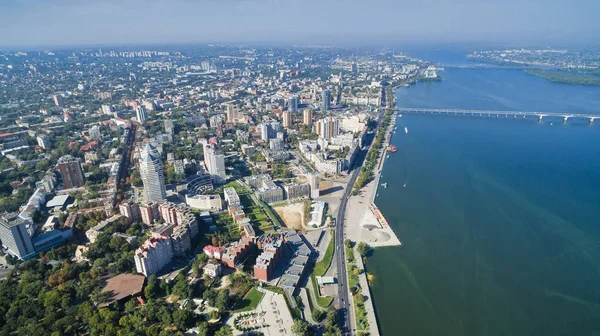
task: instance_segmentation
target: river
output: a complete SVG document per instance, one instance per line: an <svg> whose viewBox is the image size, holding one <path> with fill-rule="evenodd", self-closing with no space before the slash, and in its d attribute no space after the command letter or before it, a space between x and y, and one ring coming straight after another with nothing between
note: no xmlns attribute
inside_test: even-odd
<svg viewBox="0 0 600 336"><path fill-rule="evenodd" d="M373 293L379 324L383 335L592 335L600 333L600 122L590 125L584 121L547 120L543 121L424 115L405 115L397 121L398 130L391 141L399 149L386 160L381 181L389 183L387 189L380 188L376 202L403 243L401 247L377 248L367 262L368 271L375 275ZM397 104L402 107L453 108L586 113L600 113L600 88L556 84L515 69L461 69L448 67L441 74L444 81L420 84L396 90Z"/></svg>

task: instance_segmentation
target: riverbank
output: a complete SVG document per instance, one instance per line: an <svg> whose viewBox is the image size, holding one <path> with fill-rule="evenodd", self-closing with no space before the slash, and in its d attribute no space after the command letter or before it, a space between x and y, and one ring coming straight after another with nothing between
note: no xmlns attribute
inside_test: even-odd
<svg viewBox="0 0 600 336"><path fill-rule="evenodd" d="M532 75L548 80L555 83L575 85L600 86L600 77L597 77L583 73L578 72L560 71L551 71L535 69L526 69L525 72Z"/></svg>
<svg viewBox="0 0 600 336"><path fill-rule="evenodd" d="M377 193L383 167L387 153L386 149L389 144L396 123L396 119L393 115L387 129L384 134L382 146L378 157L373 169L374 178L363 187L359 191L358 195L351 196L348 202L347 218L346 222L347 228L346 238L356 243L362 242L367 244L372 247L396 246L400 246L401 242L398 238L374 203ZM367 328L361 332L367 332L371 335L380 335L379 328L376 317L373 297L366 278L365 267L362 262L357 260L357 266L362 272L358 276L364 303L365 317L369 323ZM354 253L357 259L361 259L358 253ZM354 307L354 299L351 299Z"/></svg>

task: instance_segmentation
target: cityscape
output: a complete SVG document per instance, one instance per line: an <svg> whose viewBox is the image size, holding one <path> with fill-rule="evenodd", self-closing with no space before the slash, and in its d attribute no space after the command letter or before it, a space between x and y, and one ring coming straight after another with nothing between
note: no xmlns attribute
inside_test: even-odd
<svg viewBox="0 0 600 336"><path fill-rule="evenodd" d="M0 81L0 335L364 336L373 335L596 335L600 329L600 263L600 172L600 60L596 3L589 0L538 5L510 0L411 3L380 0L372 2L260 0L221 2L143 0L96 2L65 0L6 1L0 9Z"/></svg>
<svg viewBox="0 0 600 336"><path fill-rule="evenodd" d="M363 264L354 260L367 256L370 241L379 246L400 244L373 202L377 182L369 182L380 168L391 135L394 100L391 88L438 77L434 67L426 61L390 51L357 55L351 50L302 48L289 49L208 46L185 50L64 50L37 52L11 52L2 54L2 164L5 189L0 227L5 262L3 277L15 277L14 271L27 272L44 260L61 265L71 275L56 285L86 288L70 300L72 306L118 310L151 305L172 315L174 332L206 334L208 329L227 328L236 335L253 329L268 334L291 335L312 325L326 334L378 331L367 283L374 275L365 272ZM357 239L343 230L359 231L364 218L339 219L351 192L362 200L357 206L369 214L370 238ZM81 320L77 327L90 333L108 334L113 326ZM348 274L341 257L340 247L346 251ZM6 322L6 327L19 332L20 327ZM155 325L172 325L159 319Z"/></svg>

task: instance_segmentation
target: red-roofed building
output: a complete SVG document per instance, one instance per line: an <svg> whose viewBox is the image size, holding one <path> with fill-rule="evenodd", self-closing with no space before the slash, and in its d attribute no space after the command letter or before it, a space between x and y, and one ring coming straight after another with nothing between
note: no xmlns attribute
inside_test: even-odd
<svg viewBox="0 0 600 336"><path fill-rule="evenodd" d="M207 245L209 246L205 246L203 250L206 255L210 258L215 258L220 260L223 252L224 250L225 249L221 247L217 247L212 245Z"/></svg>

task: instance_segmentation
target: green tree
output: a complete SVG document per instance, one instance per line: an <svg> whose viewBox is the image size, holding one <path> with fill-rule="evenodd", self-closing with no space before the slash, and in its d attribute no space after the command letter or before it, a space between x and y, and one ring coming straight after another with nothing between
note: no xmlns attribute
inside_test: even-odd
<svg viewBox="0 0 600 336"><path fill-rule="evenodd" d="M291 329L293 333L299 336L305 336L309 335L310 325L308 322L298 319L296 320L295 320L293 325Z"/></svg>
<svg viewBox="0 0 600 336"><path fill-rule="evenodd" d="M233 334L233 332L231 328L227 326L225 327L223 327L215 332L214 335L215 336L232 336Z"/></svg>

